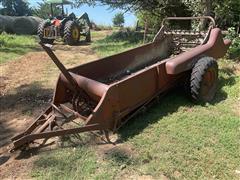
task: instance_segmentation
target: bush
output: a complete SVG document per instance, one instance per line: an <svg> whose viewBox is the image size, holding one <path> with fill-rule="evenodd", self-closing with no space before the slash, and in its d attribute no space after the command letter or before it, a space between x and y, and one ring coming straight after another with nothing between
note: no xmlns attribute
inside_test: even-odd
<svg viewBox="0 0 240 180"><path fill-rule="evenodd" d="M105 41L110 42L115 42L128 41L130 43L139 43L143 41L144 33L142 32L137 32L132 30L126 29L121 30L116 32L114 32L110 35L105 38ZM149 42L154 38L151 36L147 36L147 40L145 41Z"/></svg>
<svg viewBox="0 0 240 180"><path fill-rule="evenodd" d="M123 13L117 13L114 17L112 21L113 21L114 26L119 27L123 27L124 23L125 22Z"/></svg>
<svg viewBox="0 0 240 180"><path fill-rule="evenodd" d="M232 27L228 29L228 33L226 37L227 38L231 40L232 42L231 46L230 47L227 55L230 59L234 59L238 61L240 61L240 37L236 32L234 27Z"/></svg>
<svg viewBox="0 0 240 180"><path fill-rule="evenodd" d="M94 25L93 29L96 31L109 30L113 30L113 27L109 25Z"/></svg>

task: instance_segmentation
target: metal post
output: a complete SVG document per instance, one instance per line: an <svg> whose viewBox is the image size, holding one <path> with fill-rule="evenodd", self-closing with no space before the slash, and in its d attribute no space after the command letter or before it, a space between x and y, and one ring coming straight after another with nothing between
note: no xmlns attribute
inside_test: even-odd
<svg viewBox="0 0 240 180"><path fill-rule="evenodd" d="M51 5L51 15L53 18L53 7L51 2L50 7Z"/></svg>

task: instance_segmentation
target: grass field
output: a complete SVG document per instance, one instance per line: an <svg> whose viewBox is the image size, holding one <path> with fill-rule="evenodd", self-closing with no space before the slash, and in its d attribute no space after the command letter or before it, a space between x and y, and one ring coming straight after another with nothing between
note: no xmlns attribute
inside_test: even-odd
<svg viewBox="0 0 240 180"><path fill-rule="evenodd" d="M195 105L186 98L183 91L173 91L166 95L159 103L133 119L119 131L118 135L122 141L121 148L114 148L107 153L100 153L98 146L88 144L80 145L74 148L72 147L60 148L54 151L43 153L38 161L35 162L34 170L31 174L32 178L43 179L131 179L144 178L157 179L161 178L170 179L240 179L240 162L240 112L239 108L240 104L240 65L229 60L221 59L219 62L220 69L218 90L214 103L204 105ZM101 56L110 55L141 44L141 41L132 41L126 38L114 40L112 35L103 40L99 40L92 45L94 50ZM129 150L122 150L127 146Z"/></svg>
<svg viewBox="0 0 240 180"><path fill-rule="evenodd" d="M93 50L95 50L99 56L103 57L111 55L122 52L122 51L133 48L137 46L139 46L143 44L143 33L136 33L132 31L114 31L113 34L109 35L106 38L93 42L92 48L93 46ZM150 41L151 36L146 40L149 41Z"/></svg>
<svg viewBox="0 0 240 180"><path fill-rule="evenodd" d="M8 34L2 33L4 34L0 34L0 64L5 63L12 60L15 60L25 54L32 51L37 51L41 50L40 46L38 46L38 44L39 40L37 36L23 35L14 35ZM92 31L91 34L93 41L100 39L101 39L105 31Z"/></svg>
<svg viewBox="0 0 240 180"><path fill-rule="evenodd" d="M18 57L27 53L27 52L37 50L37 37L35 36L12 35L6 34L0 34L0 64L3 63L7 62L7 61L16 59Z"/></svg>

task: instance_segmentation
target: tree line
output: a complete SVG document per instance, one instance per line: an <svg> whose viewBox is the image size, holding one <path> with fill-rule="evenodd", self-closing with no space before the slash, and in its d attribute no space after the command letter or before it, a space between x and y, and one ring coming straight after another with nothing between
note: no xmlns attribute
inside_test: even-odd
<svg viewBox="0 0 240 180"><path fill-rule="evenodd" d="M145 1L139 0L75 0L75 5L79 6L83 3L87 3L93 5L99 3L104 5L108 5L113 8L118 8L122 9L126 11L131 11L136 13L140 20L145 20L143 21L149 20L154 29L161 21L164 17L171 16L211 16L215 18L218 26L223 29L227 29L229 27L235 27L239 32L240 24L240 0L149 0Z"/></svg>
<svg viewBox="0 0 240 180"><path fill-rule="evenodd" d="M215 18L219 27L223 29L227 29L229 27L235 27L239 32L240 24L240 0L149 0L145 1L139 0L72 0L76 8L84 4L92 5L93 6L97 4L110 6L112 8L116 8L121 9L127 11L131 11L137 14L138 18L142 21L149 21L149 26L152 26L152 28L158 28L161 21L164 17L171 16L200 16L204 15L211 16ZM30 8L28 2L24 0L0 0L0 4L2 7L0 10L0 14L15 16L30 15L36 15L42 18L46 18L47 15L50 11L50 6L43 1L39 3L37 8Z"/></svg>
<svg viewBox="0 0 240 180"><path fill-rule="evenodd" d="M38 4L38 7L30 7L29 3L27 1L23 0L0 0L0 13L1 15L16 16L33 16L31 15L37 16L41 18L45 19L49 17L49 13L51 12L50 5L44 1L36 3ZM61 12L61 10L57 7L56 7L53 9L56 14L62 13ZM2 5L2 9L1 7Z"/></svg>

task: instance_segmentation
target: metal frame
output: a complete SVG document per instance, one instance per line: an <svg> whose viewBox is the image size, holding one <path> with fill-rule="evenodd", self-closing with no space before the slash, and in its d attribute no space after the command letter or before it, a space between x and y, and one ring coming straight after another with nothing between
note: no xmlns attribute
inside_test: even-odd
<svg viewBox="0 0 240 180"><path fill-rule="evenodd" d="M216 24L214 19L212 17L208 16L202 16L198 17L169 17L165 18L162 22L162 26L159 31L154 38L154 42L155 41L161 40L165 36L172 36L174 40L174 45L175 43L174 49L176 49L176 51L175 55L177 55L185 51L188 51L190 47L191 48L201 44L202 45L207 43L212 29L215 28ZM176 21L183 20L203 20L201 19L206 19L211 21L213 23L209 26L207 31L185 30L173 30L168 28L166 24L167 21L176 20Z"/></svg>
<svg viewBox="0 0 240 180"><path fill-rule="evenodd" d="M213 18L210 16L200 16L198 17L170 17L164 18L162 22L162 26L164 26L166 21L171 20L195 20L206 19L210 20L213 24L213 27L216 27L216 23L214 19L215 18Z"/></svg>

